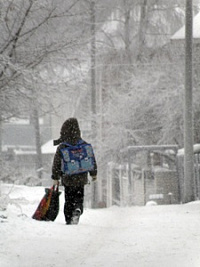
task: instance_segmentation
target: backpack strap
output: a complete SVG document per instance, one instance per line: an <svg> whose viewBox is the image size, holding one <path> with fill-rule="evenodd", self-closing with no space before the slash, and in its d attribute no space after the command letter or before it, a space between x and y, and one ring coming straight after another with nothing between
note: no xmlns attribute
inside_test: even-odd
<svg viewBox="0 0 200 267"><path fill-rule="evenodd" d="M77 144L79 145L85 143L85 141L81 139L80 139Z"/></svg>
<svg viewBox="0 0 200 267"><path fill-rule="evenodd" d="M66 145L70 147L72 146L72 145L66 142L62 142L61 145Z"/></svg>

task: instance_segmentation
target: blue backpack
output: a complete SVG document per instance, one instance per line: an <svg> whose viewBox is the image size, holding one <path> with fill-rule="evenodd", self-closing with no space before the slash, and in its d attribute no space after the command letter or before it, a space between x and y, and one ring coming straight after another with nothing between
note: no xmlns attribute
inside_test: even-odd
<svg viewBox="0 0 200 267"><path fill-rule="evenodd" d="M63 148L59 151L61 151L62 159L62 172L65 174L70 175L84 173L94 170L95 159L93 149L91 145L91 144L86 143L82 140L78 140L80 141L75 145L71 145L67 143L61 143L67 146Z"/></svg>

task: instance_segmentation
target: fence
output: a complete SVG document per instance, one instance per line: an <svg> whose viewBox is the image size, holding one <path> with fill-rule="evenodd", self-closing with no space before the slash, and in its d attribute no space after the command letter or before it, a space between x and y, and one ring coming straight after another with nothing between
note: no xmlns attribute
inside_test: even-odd
<svg viewBox="0 0 200 267"><path fill-rule="evenodd" d="M180 193L179 178L177 164L177 159L176 155L178 150L177 146L144 146L140 147L130 147L122 152L128 154L127 163L123 164L116 164L112 162L108 163L107 182L107 206L116 205L124 206L129 205L144 205L149 201L154 201L159 204L179 203L180 199Z"/></svg>
<svg viewBox="0 0 200 267"><path fill-rule="evenodd" d="M199 153L194 153L194 196L196 200L199 200L200 198L200 153L198 152ZM182 202L184 199L184 153L181 153L177 155L178 161L178 168L180 184L180 198Z"/></svg>
<svg viewBox="0 0 200 267"><path fill-rule="evenodd" d="M179 153L177 146L146 146L144 147L131 147L124 151L128 154L127 163L121 164L117 164L111 161L108 165L107 172L107 206L116 205L122 206L131 205L144 205L149 201L153 201L159 204L176 204L184 202L184 153ZM200 150L194 150L194 192L196 200L200 199Z"/></svg>

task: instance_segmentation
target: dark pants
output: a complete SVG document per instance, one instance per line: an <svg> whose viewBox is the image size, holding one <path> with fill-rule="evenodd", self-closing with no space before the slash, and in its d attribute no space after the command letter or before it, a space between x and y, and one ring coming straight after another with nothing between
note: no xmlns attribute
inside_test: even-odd
<svg viewBox="0 0 200 267"><path fill-rule="evenodd" d="M73 212L77 208L81 210L81 214L83 213L83 209L84 193L84 186L72 187L74 186L64 186L65 190L65 198L64 211L65 219L67 223L70 223L72 218Z"/></svg>

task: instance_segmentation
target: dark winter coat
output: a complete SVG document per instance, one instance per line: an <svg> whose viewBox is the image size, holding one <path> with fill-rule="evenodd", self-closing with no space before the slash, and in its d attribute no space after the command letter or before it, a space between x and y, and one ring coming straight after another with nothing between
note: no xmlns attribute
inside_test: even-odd
<svg viewBox="0 0 200 267"><path fill-rule="evenodd" d="M86 173L71 175L71 176L63 174L61 168L61 154L60 150L67 145L63 144L63 142L65 142L72 145L76 145L77 143L81 138L81 134L77 119L75 118L70 118L64 122L61 128L60 134L60 138L58 140L54 141L54 144L59 144L59 145L55 154L52 169L52 179L57 180L62 179L62 181L63 185L68 186L83 186L88 183L88 174ZM96 176L97 174L97 165L95 160L95 166L94 170L89 172L91 176Z"/></svg>

